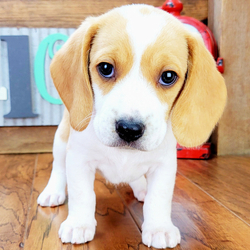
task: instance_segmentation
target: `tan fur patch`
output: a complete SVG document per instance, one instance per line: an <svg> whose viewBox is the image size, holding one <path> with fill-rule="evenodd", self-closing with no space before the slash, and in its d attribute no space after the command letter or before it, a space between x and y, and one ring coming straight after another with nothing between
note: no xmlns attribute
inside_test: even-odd
<svg viewBox="0 0 250 250"><path fill-rule="evenodd" d="M93 104L93 95L88 73L88 52L90 48L92 39L98 28L98 19L94 18L88 18L73 34L64 45L56 54L52 61L50 68L53 81L61 98L70 114L70 121L71 125L75 130L82 131L87 127L91 117Z"/></svg>
<svg viewBox="0 0 250 250"><path fill-rule="evenodd" d="M69 113L66 108L65 108L62 120L61 121L58 128L59 135L61 139L63 142L67 142L69 137L70 131L70 122Z"/></svg>
<svg viewBox="0 0 250 250"><path fill-rule="evenodd" d="M141 69L144 76L151 84L154 88L159 98L162 103L167 103L169 107L168 111L166 115L166 120L168 117L172 106L177 96L183 85L187 68L188 51L187 46L186 40L184 36L184 32L176 26L169 24L163 30L157 39L155 43L150 45L146 50L143 55L141 61ZM163 86L158 82L160 78L162 73L167 70L171 70L176 72L179 78L177 82L173 85L169 87Z"/></svg>
<svg viewBox="0 0 250 250"><path fill-rule="evenodd" d="M200 145L207 140L223 112L226 103L227 95L226 85L223 78L217 69L214 59L208 50L206 49L204 44L200 37L196 37L188 33L186 37L189 50L189 56L188 77L185 85L174 107L172 117L172 125L173 131L178 142L182 145L188 147L195 147Z"/></svg>
<svg viewBox="0 0 250 250"><path fill-rule="evenodd" d="M193 147L198 146L205 142L222 114L226 101L226 88L223 78L216 68L214 59L205 47L203 42L200 37L195 37L181 27L175 22L169 23L162 32L154 44L148 47L143 56L141 62L141 66L143 74L147 80L151 83L162 103L167 103L169 107L166 117L167 119L171 110L173 110L171 119L173 131L178 143L187 147ZM158 84L161 73L167 70L172 70L176 72L180 79L171 87L163 87ZM187 70L188 68L188 77L184 86L183 86Z"/></svg>
<svg viewBox="0 0 250 250"><path fill-rule="evenodd" d="M126 31L127 20L118 13L114 13L102 21L102 24L97 33L94 39L90 54L90 67L91 77L92 81L96 83L102 91L104 95L108 93L113 87L116 82L120 80L127 75L131 68L133 64L133 54L128 35ZM97 70L97 65L102 62L106 62L112 64L115 68L115 75L112 79L107 79L101 76L100 75Z"/></svg>
<svg viewBox="0 0 250 250"><path fill-rule="evenodd" d="M145 15L148 15L152 13L152 9L149 8L145 6L146 7L142 7L140 10L141 13Z"/></svg>

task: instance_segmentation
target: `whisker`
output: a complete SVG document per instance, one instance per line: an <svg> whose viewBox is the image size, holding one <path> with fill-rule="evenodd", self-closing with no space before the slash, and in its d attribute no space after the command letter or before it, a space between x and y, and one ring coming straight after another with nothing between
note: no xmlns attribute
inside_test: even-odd
<svg viewBox="0 0 250 250"><path fill-rule="evenodd" d="M86 116L83 120L78 123L76 127L76 131L78 131L79 132L83 126L88 122L86 121L90 118L92 118L96 115L92 112ZM96 105L99 103L97 102L94 104Z"/></svg>
<svg viewBox="0 0 250 250"><path fill-rule="evenodd" d="M78 123L75 129L79 132L84 125L88 122L88 119L93 117L95 115L91 112L90 114L86 116L83 120Z"/></svg>
<svg viewBox="0 0 250 250"><path fill-rule="evenodd" d="M92 116L93 115L89 115L87 116L81 121L80 121L76 127L76 130L79 131L82 127L83 126L85 125Z"/></svg>

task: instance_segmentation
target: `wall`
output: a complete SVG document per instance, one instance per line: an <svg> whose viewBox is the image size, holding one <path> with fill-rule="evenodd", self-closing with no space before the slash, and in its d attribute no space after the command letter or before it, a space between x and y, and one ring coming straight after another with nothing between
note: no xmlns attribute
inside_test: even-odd
<svg viewBox="0 0 250 250"><path fill-rule="evenodd" d="M228 100L226 109L221 120L220 121L217 132L217 151L219 155L235 154L239 155L250 154L250 1L244 0L240 0L236 1L232 0L209 0L209 27L213 32L218 43L219 47L219 54L224 58L225 66L225 71L223 75L226 81L228 92Z"/></svg>

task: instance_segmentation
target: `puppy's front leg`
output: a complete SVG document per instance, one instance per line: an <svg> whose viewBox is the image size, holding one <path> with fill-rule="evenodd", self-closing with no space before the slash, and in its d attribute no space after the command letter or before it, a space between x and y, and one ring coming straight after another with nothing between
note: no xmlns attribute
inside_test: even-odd
<svg viewBox="0 0 250 250"><path fill-rule="evenodd" d="M177 227L174 226L171 220L171 206L176 173L176 160L172 159L174 160L167 165L169 166L160 166L156 168L153 172L147 174L147 179L148 185L147 194L145 198L143 210L144 216L144 222L142 226L142 239L143 243L149 247L152 246L156 248L164 248L169 247L174 248L180 241L180 233Z"/></svg>
<svg viewBox="0 0 250 250"><path fill-rule="evenodd" d="M66 152L67 142L65 142L61 139L61 135L63 134L64 127L63 122L64 124L64 120L62 120L56 132L53 147L53 158L54 156L53 166L51 174L49 181L47 185L39 196L37 200L37 203L42 206L50 206L52 207L60 205L64 203L66 196L65 192L66 186L66 171L65 166Z"/></svg>
<svg viewBox="0 0 250 250"><path fill-rule="evenodd" d="M95 174L88 164L84 159L84 153L69 147L67 154L66 161L66 170L68 189L68 198L69 196L68 205L69 211L67 219L62 223L59 232L59 236L64 243L74 243L79 244L84 243L93 239L95 233L96 221L94 216L95 214L95 205L96 205L94 189L94 182Z"/></svg>

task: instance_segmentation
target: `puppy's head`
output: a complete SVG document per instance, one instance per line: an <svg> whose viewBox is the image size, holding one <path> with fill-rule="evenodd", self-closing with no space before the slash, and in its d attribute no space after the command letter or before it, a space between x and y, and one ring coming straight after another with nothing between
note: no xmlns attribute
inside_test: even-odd
<svg viewBox="0 0 250 250"><path fill-rule="evenodd" d="M132 5L115 9L99 17L87 19L60 50L56 55L51 64L51 74L55 85L64 103L70 114L70 120L72 128L79 131L85 130L92 118L97 138L106 145L120 147L127 146L141 150L151 150L157 147L162 141L168 128L166 124L172 124L172 129L177 140L181 145L191 147L200 145L207 139L222 113L226 102L226 90L224 80L216 68L214 60L205 47L201 39L188 32L179 21L169 14L161 10L144 5Z"/></svg>

